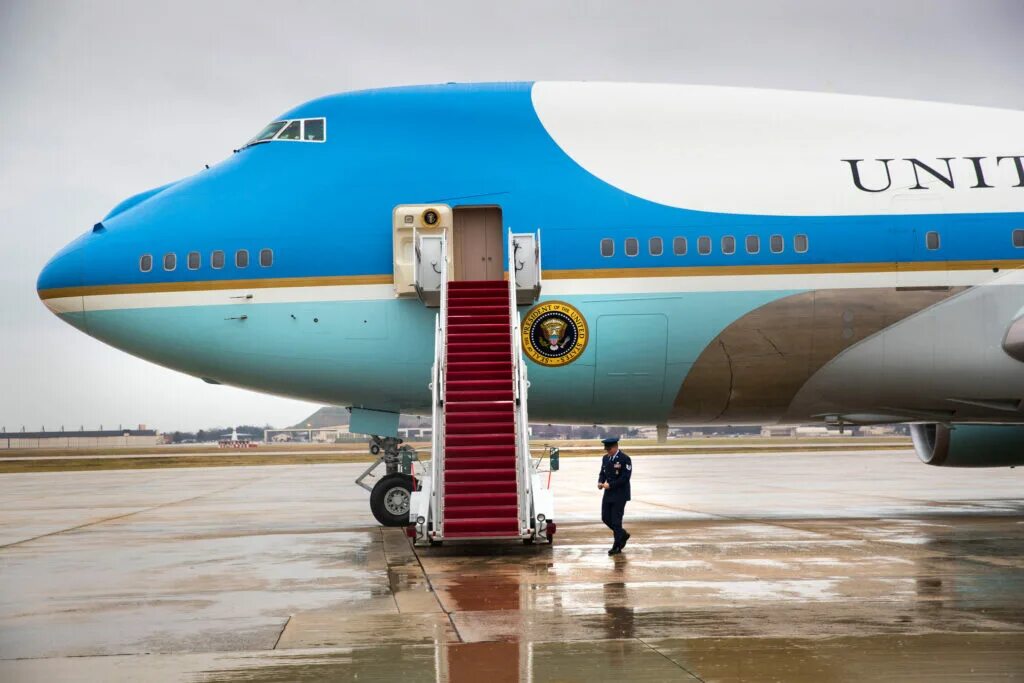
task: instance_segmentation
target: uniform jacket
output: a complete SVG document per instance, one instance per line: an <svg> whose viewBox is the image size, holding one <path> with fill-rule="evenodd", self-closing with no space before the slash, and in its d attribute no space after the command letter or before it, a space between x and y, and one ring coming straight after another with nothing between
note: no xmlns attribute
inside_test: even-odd
<svg viewBox="0 0 1024 683"><path fill-rule="evenodd" d="M603 492L605 500L627 501L631 499L630 479L632 471L631 459L627 454L619 450L612 457L606 454L602 458L601 470L599 476L598 483L608 482L611 487Z"/></svg>

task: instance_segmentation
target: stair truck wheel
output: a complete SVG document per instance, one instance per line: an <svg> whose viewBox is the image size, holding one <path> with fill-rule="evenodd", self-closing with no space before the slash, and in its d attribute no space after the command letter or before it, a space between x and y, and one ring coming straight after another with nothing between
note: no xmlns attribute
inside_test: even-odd
<svg viewBox="0 0 1024 683"><path fill-rule="evenodd" d="M379 455L379 454L381 450L380 446L375 443L374 443L369 446L369 452L373 455Z"/></svg>
<svg viewBox="0 0 1024 683"><path fill-rule="evenodd" d="M392 527L403 527L409 525L409 516L411 493L414 488L414 481L412 476L406 474L396 473L384 477L375 484L370 495L370 502L371 512L381 525Z"/></svg>

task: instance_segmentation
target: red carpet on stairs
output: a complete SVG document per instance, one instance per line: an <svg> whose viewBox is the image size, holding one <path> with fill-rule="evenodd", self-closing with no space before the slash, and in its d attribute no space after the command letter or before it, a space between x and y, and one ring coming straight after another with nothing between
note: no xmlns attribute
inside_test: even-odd
<svg viewBox="0 0 1024 683"><path fill-rule="evenodd" d="M460 281L448 283L446 380L445 384L444 537L457 538L520 536L517 501L511 334L508 283L501 281Z"/></svg>

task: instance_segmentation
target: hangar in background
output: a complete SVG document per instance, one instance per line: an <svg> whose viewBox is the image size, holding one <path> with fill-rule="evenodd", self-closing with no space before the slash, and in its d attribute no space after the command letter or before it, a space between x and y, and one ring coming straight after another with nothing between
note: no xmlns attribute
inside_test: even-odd
<svg viewBox="0 0 1024 683"><path fill-rule="evenodd" d="M146 429L144 424L137 429L95 430L63 431L13 432L0 431L0 449L37 448L87 448L110 447L140 447L155 446L162 443L162 437L158 436L156 430Z"/></svg>

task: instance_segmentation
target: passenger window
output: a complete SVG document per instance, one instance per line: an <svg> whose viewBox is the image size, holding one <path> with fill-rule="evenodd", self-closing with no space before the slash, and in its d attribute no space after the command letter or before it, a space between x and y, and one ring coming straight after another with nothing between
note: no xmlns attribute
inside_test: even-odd
<svg viewBox="0 0 1024 683"><path fill-rule="evenodd" d="M722 252L725 254L730 255L735 253L736 242L734 236L728 235L722 238L721 242Z"/></svg>
<svg viewBox="0 0 1024 683"><path fill-rule="evenodd" d="M201 261L199 252L192 251L188 253L187 258L187 266L189 270L197 270L200 266Z"/></svg>
<svg viewBox="0 0 1024 683"><path fill-rule="evenodd" d="M928 250L935 250L939 249L940 245L940 237L938 232L930 231L926 233L926 246Z"/></svg>
<svg viewBox="0 0 1024 683"><path fill-rule="evenodd" d="M176 253L166 253L163 258L163 269L166 271L174 271L176 268Z"/></svg>
<svg viewBox="0 0 1024 683"><path fill-rule="evenodd" d="M307 141L314 141L321 142L325 140L325 119L321 118L315 119L308 119L304 121L303 139Z"/></svg>
<svg viewBox="0 0 1024 683"><path fill-rule="evenodd" d="M277 138L279 140L301 140L301 121L296 120L289 123L280 134Z"/></svg>
<svg viewBox="0 0 1024 683"><path fill-rule="evenodd" d="M216 250L211 253L211 267L215 269L220 269L224 267L225 261L225 255L223 251L219 250Z"/></svg>
<svg viewBox="0 0 1024 683"><path fill-rule="evenodd" d="M711 241L710 237L704 236L698 238L698 253L701 255L706 255L710 254L711 250Z"/></svg>
<svg viewBox="0 0 1024 683"><path fill-rule="evenodd" d="M244 268L248 267L249 263L249 254L247 250L241 249L236 252L235 259L235 263L236 267L240 268Z"/></svg>
<svg viewBox="0 0 1024 683"><path fill-rule="evenodd" d="M639 250L639 246L638 239L634 238L626 238L625 243L624 254L629 257L634 257L638 255Z"/></svg>
<svg viewBox="0 0 1024 683"><path fill-rule="evenodd" d="M273 260L273 254L272 250L268 249L262 249L259 253L259 265L264 268L272 266Z"/></svg>
<svg viewBox="0 0 1024 683"><path fill-rule="evenodd" d="M663 253L663 241L661 237L653 237L649 239L649 254L653 256L661 256Z"/></svg>
<svg viewBox="0 0 1024 683"><path fill-rule="evenodd" d="M745 239L745 247L748 254L757 254L760 250L760 245L759 236L755 235L748 235Z"/></svg>
<svg viewBox="0 0 1024 683"><path fill-rule="evenodd" d="M601 240L600 246L600 250L601 256L606 257L612 257L614 254L614 240L610 238L605 238Z"/></svg>
<svg viewBox="0 0 1024 683"><path fill-rule="evenodd" d="M151 272L153 263L152 255L148 254L141 255L139 262L139 268L141 272Z"/></svg>
<svg viewBox="0 0 1024 683"><path fill-rule="evenodd" d="M1024 248L1024 229L1015 229L1012 233L1012 242L1014 247L1019 248Z"/></svg>
<svg viewBox="0 0 1024 683"><path fill-rule="evenodd" d="M675 237L673 240L673 254L679 256L686 255L687 251L687 239L684 237Z"/></svg>
<svg viewBox="0 0 1024 683"><path fill-rule="evenodd" d="M775 234L770 236L770 251L777 254L783 252L784 248L784 240L782 235Z"/></svg>
<svg viewBox="0 0 1024 683"><path fill-rule="evenodd" d="M794 248L795 252L800 253L806 253L808 250L808 238L806 234L798 234L794 236Z"/></svg>

